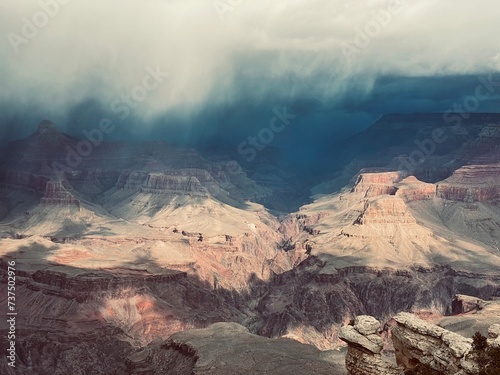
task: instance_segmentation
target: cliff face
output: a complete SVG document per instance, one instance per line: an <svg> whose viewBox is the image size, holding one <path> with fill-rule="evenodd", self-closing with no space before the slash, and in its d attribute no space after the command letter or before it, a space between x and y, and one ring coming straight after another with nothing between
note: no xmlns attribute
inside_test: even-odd
<svg viewBox="0 0 500 375"><path fill-rule="evenodd" d="M404 179L405 173L401 172L374 172L366 173L359 173L352 192L364 194L364 198L369 198L381 196L396 196L402 198L405 202L409 202L433 199L436 195L436 184L426 183L419 180L414 176L409 176Z"/></svg>
<svg viewBox="0 0 500 375"><path fill-rule="evenodd" d="M434 184L425 183L412 176L404 178L404 173L400 172L374 172L370 173L360 173L351 192L361 194L366 198L366 203L362 213L355 222L360 224L381 223L413 224L417 222L407 207L406 203L433 199L436 195L436 189Z"/></svg>
<svg viewBox="0 0 500 375"><path fill-rule="evenodd" d="M415 224L416 220L410 212L403 199L395 196L386 196L367 201L363 211L356 221L356 223L363 225L367 224L380 223L405 224Z"/></svg>
<svg viewBox="0 0 500 375"><path fill-rule="evenodd" d="M466 202L471 203L475 202L496 201L500 201L500 164L493 164L489 165L471 165L465 166L455 171L451 177L438 184L437 189L437 195L442 198L454 201Z"/></svg>
<svg viewBox="0 0 500 375"><path fill-rule="evenodd" d="M348 374L355 375L373 374L392 375L401 375L402 371L398 366L383 359L381 354L383 347L383 341L379 334L380 324L376 319L370 316L357 316L354 321L353 325L345 326L341 328L339 338L348 343L348 351L345 362Z"/></svg>
<svg viewBox="0 0 500 375"><path fill-rule="evenodd" d="M399 311L416 311L424 309L443 315L449 313L452 299L451 290L478 295L486 300L497 294L498 280L484 275L460 274L447 267L421 268L402 270L361 266L339 267L334 271L329 268L328 264L313 256L304 261L297 267L276 277L266 292L261 298L257 307L261 321L255 324L255 328L259 334L274 337L285 335L299 339L303 342L312 343L322 349L331 349L338 345L338 327L360 313L374 316L380 319L388 319Z"/></svg>
<svg viewBox="0 0 500 375"><path fill-rule="evenodd" d="M145 193L157 194L184 195L191 195L205 197L209 197L209 192L202 184L195 174L188 174L182 175L180 174L170 175L162 173L151 173L135 171L136 172L124 172L119 178L117 186L129 190L138 190Z"/></svg>
<svg viewBox="0 0 500 375"><path fill-rule="evenodd" d="M39 193L43 193L43 197L41 199L41 203L45 204L62 205L74 205L79 206L80 202L70 192L71 187L66 179L62 179L59 177L54 177L50 178L43 175L38 175L26 172L5 170L0 172L0 183L7 189L17 189L30 190Z"/></svg>
<svg viewBox="0 0 500 375"><path fill-rule="evenodd" d="M397 190L395 195L402 198L405 202L409 202L431 200L436 196L436 184L427 183L420 181L414 176L409 176L400 182L397 186Z"/></svg>
<svg viewBox="0 0 500 375"><path fill-rule="evenodd" d="M63 181L59 180L51 180L46 183L44 195L41 199L41 204L60 205L71 205L80 206L80 201L71 194L68 190L68 184Z"/></svg>
<svg viewBox="0 0 500 375"><path fill-rule="evenodd" d="M400 313L393 318L398 324L391 329L393 343L396 353L397 362L401 364L406 368L413 368L419 363L428 364L434 369L444 374L463 374L474 373L474 364L467 361L466 356L472 349L472 339L467 339L462 336L421 320L409 313Z"/></svg>
<svg viewBox="0 0 500 375"><path fill-rule="evenodd" d="M365 198L383 195L393 195L396 193L397 189L394 184L402 180L402 175L398 172L381 172L377 173L363 173L359 174L352 192L365 194Z"/></svg>

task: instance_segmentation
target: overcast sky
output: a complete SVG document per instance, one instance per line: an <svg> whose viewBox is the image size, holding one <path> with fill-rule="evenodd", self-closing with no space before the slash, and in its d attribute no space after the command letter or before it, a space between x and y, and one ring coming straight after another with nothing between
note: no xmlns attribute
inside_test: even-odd
<svg viewBox="0 0 500 375"><path fill-rule="evenodd" d="M293 105L324 135L326 126L338 128L353 113L353 122L368 123L383 112L412 111L445 111L450 104L474 91L475 77L500 71L500 5L497 0L472 1L468 0L351 0L292 0L288 1L254 0L56 0L28 1L0 0L0 122L5 140L46 117L60 123L61 128L84 127L101 116L123 117L124 130L134 133L164 130L174 122L187 127L205 127L204 131L213 135L229 126L221 123L229 121L243 124L238 133L245 134L260 127L254 123L270 117L274 106ZM140 91L146 79L149 87L145 98L134 102L130 117L116 110L123 102L122 95ZM162 80L155 86L147 77L152 69ZM494 111L495 102L490 99L479 110ZM385 97L383 102L374 97L374 92ZM13 131L12 124L18 122L20 126ZM245 122L253 116L252 125Z"/></svg>

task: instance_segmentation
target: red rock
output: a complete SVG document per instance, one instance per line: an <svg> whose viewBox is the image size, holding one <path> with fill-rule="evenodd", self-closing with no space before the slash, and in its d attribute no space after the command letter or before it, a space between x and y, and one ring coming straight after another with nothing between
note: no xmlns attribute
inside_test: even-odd
<svg viewBox="0 0 500 375"><path fill-rule="evenodd" d="M384 195L394 195L397 190L394 184L402 180L402 173L398 172L378 172L374 173L361 173L358 177L352 192L360 193L364 193L366 198Z"/></svg>
<svg viewBox="0 0 500 375"><path fill-rule="evenodd" d="M467 165L455 171L451 177L438 184L437 189L437 197L454 201L469 202L473 202L496 201L500 199L500 164L492 164L488 165Z"/></svg>
<svg viewBox="0 0 500 375"><path fill-rule="evenodd" d="M368 201L367 202L363 211L356 221L359 224L385 223L406 224L415 224L416 220L410 212L403 199L393 196L384 196Z"/></svg>
<svg viewBox="0 0 500 375"><path fill-rule="evenodd" d="M410 176L400 182L397 186L397 191L395 195L402 198L404 201L408 202L433 199L436 195L436 185L419 181L415 176Z"/></svg>

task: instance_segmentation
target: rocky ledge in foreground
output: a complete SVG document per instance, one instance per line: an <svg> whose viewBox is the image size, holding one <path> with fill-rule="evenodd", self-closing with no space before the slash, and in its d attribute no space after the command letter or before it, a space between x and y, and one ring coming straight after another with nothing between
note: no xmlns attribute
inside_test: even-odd
<svg viewBox="0 0 500 375"><path fill-rule="evenodd" d="M340 366L327 360L324 353L312 346L303 344L287 339L270 339L252 334L244 327L235 323L215 323L207 328L185 331L174 334L167 340L160 343L152 344L142 351L134 354L127 359L127 374L154 375L158 374L181 375L203 375L266 374L279 375L302 374L332 375L346 373Z"/></svg>
<svg viewBox="0 0 500 375"><path fill-rule="evenodd" d="M339 338L348 343L348 352L346 356L346 367L349 374L358 374L362 375L367 374L398 375L402 373L400 368L396 365L382 358L383 341L379 333L381 325L374 317L368 316L357 316L353 325L349 325L342 328L340 332Z"/></svg>
<svg viewBox="0 0 500 375"><path fill-rule="evenodd" d="M428 369L426 373L450 375L466 375L481 374L480 370L484 369L484 365L480 365L480 358L474 350L473 340L423 320L410 313L403 312L396 315L393 319L396 323L390 331L395 352L396 361L392 361L387 357L382 357L383 341L380 335L380 323L374 318L370 316L357 316L352 325L342 327L339 337L349 345L345 363L349 375L402 375L423 365ZM500 348L500 324L492 324L488 330L488 338L485 342L486 349L491 348ZM417 371L412 373L422 373Z"/></svg>

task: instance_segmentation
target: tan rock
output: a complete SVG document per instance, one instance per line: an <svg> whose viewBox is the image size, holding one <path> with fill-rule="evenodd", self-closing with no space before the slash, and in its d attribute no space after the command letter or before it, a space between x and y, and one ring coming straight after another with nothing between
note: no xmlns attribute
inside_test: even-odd
<svg viewBox="0 0 500 375"><path fill-rule="evenodd" d="M500 324L494 324L490 326L488 330L488 338L493 339L499 338L500 336Z"/></svg>
<svg viewBox="0 0 500 375"><path fill-rule="evenodd" d="M348 352L346 356L346 367L350 375L369 375L373 374L394 375L400 375L404 372L397 365L382 358L383 341L378 332L380 328L380 324L374 317L363 315L355 318L354 325L342 327L339 334L339 338L348 343Z"/></svg>
<svg viewBox="0 0 500 375"><path fill-rule="evenodd" d="M377 354L381 352L383 348L383 341L380 336L374 335L370 335L366 336L358 332L355 327L351 326L346 326L341 328L339 338L351 345L355 345L367 350L372 353Z"/></svg>
<svg viewBox="0 0 500 375"><path fill-rule="evenodd" d="M473 367L465 358L470 351L472 346L472 340L424 321L412 314L408 313L399 313L393 319L398 323L391 331L397 362L408 368L414 367L416 363L425 363L430 365L434 369L444 374L464 374L468 372L467 368Z"/></svg>
<svg viewBox="0 0 500 375"><path fill-rule="evenodd" d="M415 224L416 220L413 216L402 198L389 195L391 196L382 196L367 201L361 215L357 218L357 223L361 224L382 223L414 224Z"/></svg>
<svg viewBox="0 0 500 375"><path fill-rule="evenodd" d="M365 335L377 334L380 328L380 322L373 317L365 315L361 315L356 317L354 323L354 327L360 334Z"/></svg>

